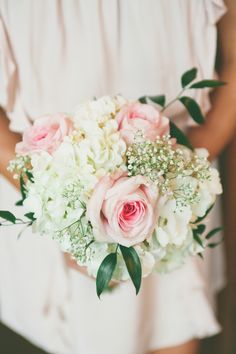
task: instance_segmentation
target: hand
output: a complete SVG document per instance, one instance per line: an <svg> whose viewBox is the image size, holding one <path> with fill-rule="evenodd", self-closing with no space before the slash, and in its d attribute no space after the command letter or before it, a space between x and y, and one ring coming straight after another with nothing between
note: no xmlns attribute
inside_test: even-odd
<svg viewBox="0 0 236 354"><path fill-rule="evenodd" d="M90 276L89 275L87 271L87 268L85 267L79 266L76 261L69 253L63 253L65 262L68 267L73 269L88 277L93 278Z"/></svg>
<svg viewBox="0 0 236 354"><path fill-rule="evenodd" d="M91 279L95 280L95 278L89 275L86 267L79 266L76 261L69 253L62 253L64 254L64 258L65 262L68 267L73 269L77 271L87 277ZM108 288L113 289L120 283L118 281L111 281Z"/></svg>
<svg viewBox="0 0 236 354"><path fill-rule="evenodd" d="M12 173L7 170L7 166L8 166L10 160L14 159L15 155L15 146L21 139L21 135L13 132L9 130L9 121L4 111L3 111L0 106L0 174L1 174L18 189L19 189L19 181L15 179L13 179Z"/></svg>
<svg viewBox="0 0 236 354"><path fill-rule="evenodd" d="M209 152L209 160L212 160L216 158L221 152L225 146L225 145L229 142L224 139L223 135L219 129L214 129L211 127L206 123L206 124L200 126L192 127L188 130L187 134L190 141L195 148L206 148Z"/></svg>

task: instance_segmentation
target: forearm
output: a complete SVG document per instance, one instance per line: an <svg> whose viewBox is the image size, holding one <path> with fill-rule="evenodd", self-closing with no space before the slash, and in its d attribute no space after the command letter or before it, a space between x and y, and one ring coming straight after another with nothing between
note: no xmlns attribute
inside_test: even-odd
<svg viewBox="0 0 236 354"><path fill-rule="evenodd" d="M236 132L236 48L235 44L236 40L236 0L224 0L229 10L221 20L218 25L219 43L219 63L218 67L219 79L227 83L228 84L215 90L211 96L212 107L207 116L205 125L190 130L189 137L192 143L196 147L205 147L209 150L211 158L215 158L230 141Z"/></svg>
<svg viewBox="0 0 236 354"><path fill-rule="evenodd" d="M212 108L208 114L206 118L206 125L207 129L211 135L211 149L213 154L218 155L221 151L230 141L235 134L236 128L236 62L229 65L223 67L219 74L221 80L226 82L227 84L223 87L214 91L211 96L212 102Z"/></svg>
<svg viewBox="0 0 236 354"><path fill-rule="evenodd" d="M219 57L218 66L219 79L228 83L223 87L213 92L212 97L212 108L207 117L207 125L208 129L212 135L211 144L211 149L216 156L230 141L235 134L236 130L236 48L235 44L236 38L236 4L235 0L225 0L228 11L218 24L218 34L219 38L218 49L218 55Z"/></svg>
<svg viewBox="0 0 236 354"><path fill-rule="evenodd" d="M6 177L9 181L17 187L19 183L15 180L14 180L11 173L7 171L7 167L9 163L10 160L14 158L15 152L15 144L21 140L21 135L10 131L9 126L9 122L7 117L4 111L0 108L0 174L1 174Z"/></svg>
<svg viewBox="0 0 236 354"><path fill-rule="evenodd" d="M212 107L206 117L206 123L198 128L190 130L189 137L192 143L196 147L205 147L209 150L211 158L216 158L223 149L230 141L235 134L236 130L236 63L223 68L219 75L221 80L227 82L227 85L216 90L211 95L211 101Z"/></svg>

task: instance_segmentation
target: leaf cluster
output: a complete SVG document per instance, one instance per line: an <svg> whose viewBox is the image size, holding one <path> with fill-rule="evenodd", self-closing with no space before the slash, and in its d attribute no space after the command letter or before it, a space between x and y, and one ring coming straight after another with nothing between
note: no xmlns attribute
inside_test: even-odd
<svg viewBox="0 0 236 354"><path fill-rule="evenodd" d="M192 68L184 73L181 77L181 83L182 89L176 98L172 100L166 104L166 98L163 94L155 96L151 96L147 95L140 97L139 100L142 103L152 103L158 105L162 107L162 112L171 105L177 101L179 101L185 108L192 119L198 124L204 124L205 118L197 101L191 97L183 94L186 90L213 88L219 87L224 85L227 83L217 80L210 80L212 79L201 80L193 83L197 76L197 68ZM187 147L193 150L193 148L186 135L171 121L170 124L170 132L172 137L176 138L178 143Z"/></svg>
<svg viewBox="0 0 236 354"><path fill-rule="evenodd" d="M97 294L99 298L104 290L108 288L117 264L118 250L119 249L127 268L129 274L134 286L136 290L136 294L138 294L141 285L142 273L141 263L138 255L136 251L133 247L126 247L121 245L117 245L116 251L107 255L102 262L99 268L97 273L96 284Z"/></svg>
<svg viewBox="0 0 236 354"><path fill-rule="evenodd" d="M208 232L203 238L203 234L205 231L206 227L203 223L202 225L201 223L211 211L214 205L214 204L209 207L204 216L197 218L196 222L191 223L197 225L193 230L193 237L196 242L202 247L204 248L206 247L213 248L220 244L223 240L220 240L216 242L209 242L213 237L221 231L223 230L223 227L217 227Z"/></svg>

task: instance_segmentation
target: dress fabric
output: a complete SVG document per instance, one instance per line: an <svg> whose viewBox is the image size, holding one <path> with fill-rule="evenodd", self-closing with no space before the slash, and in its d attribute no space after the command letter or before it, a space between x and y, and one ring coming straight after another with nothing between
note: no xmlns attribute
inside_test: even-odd
<svg viewBox="0 0 236 354"><path fill-rule="evenodd" d="M214 77L214 66L216 47L216 23L226 10L223 0L148 0L69 0L40 1L36 0L0 0L0 104L6 111L10 120L10 126L13 131L22 132L37 116L58 111L69 112L82 100L107 94L121 93L129 98L136 98L142 95L166 93L168 101L180 91L180 75L194 66L198 68L198 79ZM200 338L216 334L221 330L214 313L214 293L224 285L222 249L206 252L205 259L192 258L181 268L168 275L154 274L143 281L141 293L136 297L131 282L126 282L110 293L105 294L100 302L96 297L94 281L72 270L66 269L61 252L50 238L33 235L28 229L18 241L16 228L0 229L0 320L52 354L145 354L150 350L177 345L194 338ZM20 211L13 205L19 194L1 177L0 184L0 209L12 209L19 215ZM167 111L182 128L190 123L180 104ZM191 93L200 103L205 112L210 108L207 90L196 90ZM209 225L220 226L220 214L217 206L209 219Z"/></svg>

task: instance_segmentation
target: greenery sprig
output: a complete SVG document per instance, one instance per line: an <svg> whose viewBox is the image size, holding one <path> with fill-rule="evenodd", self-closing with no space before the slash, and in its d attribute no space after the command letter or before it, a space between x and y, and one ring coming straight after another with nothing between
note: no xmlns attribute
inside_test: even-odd
<svg viewBox="0 0 236 354"><path fill-rule="evenodd" d="M149 103L151 102L158 105L162 107L161 112L163 112L177 101L184 105L188 113L194 121L198 124L204 124L205 120L204 116L198 103L193 98L189 96L183 95L185 91L195 89L214 88L222 86L226 84L225 82L217 80L212 80L210 79L198 81L193 83L197 76L197 68L192 68L184 73L181 78L181 84L182 88L178 95L173 99L167 103L165 95L150 96L146 95L139 98L140 103ZM178 143L184 145L193 150L193 148L187 137L171 120L170 125L170 132L172 137L176 138Z"/></svg>
<svg viewBox="0 0 236 354"><path fill-rule="evenodd" d="M127 247L117 244L115 252L109 254L105 257L100 266L98 270L96 280L96 284L97 294L99 298L104 290L108 287L111 280L117 264L117 255L120 249L120 252L126 265L129 274L134 286L136 290L136 294L138 294L140 289L142 276L142 269L140 260L138 255L134 247Z"/></svg>

